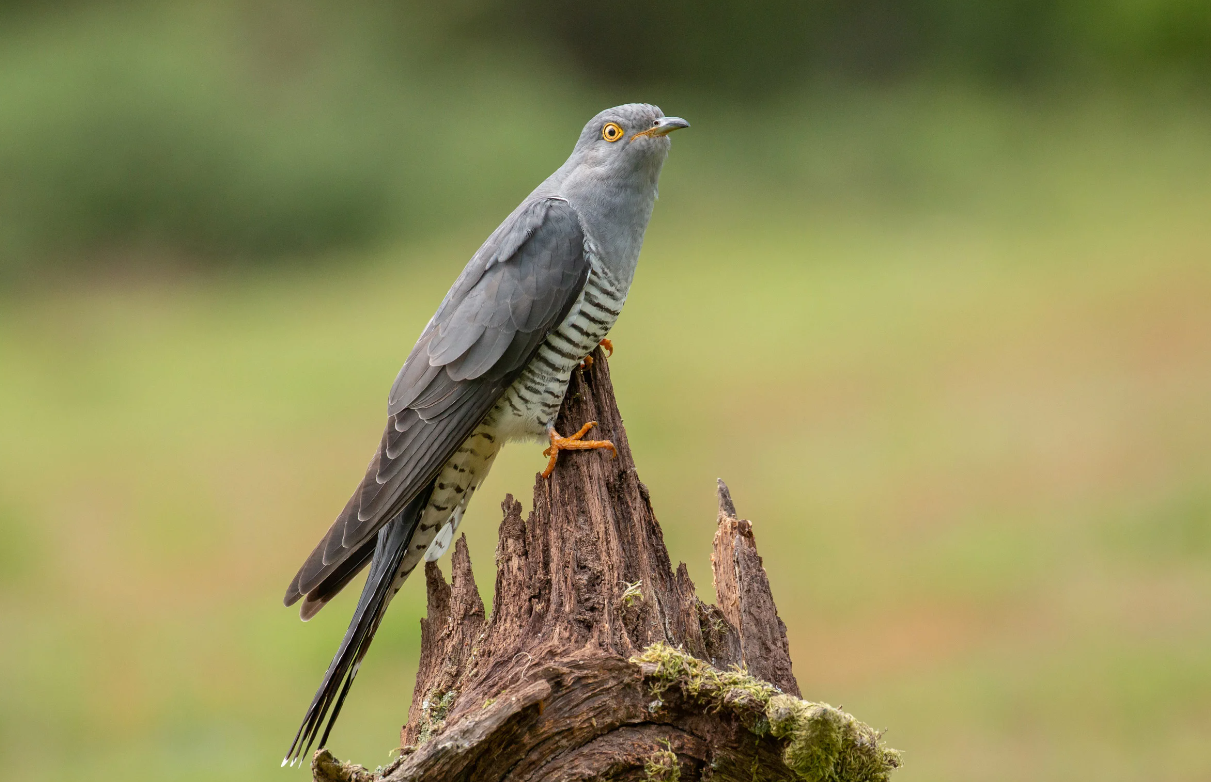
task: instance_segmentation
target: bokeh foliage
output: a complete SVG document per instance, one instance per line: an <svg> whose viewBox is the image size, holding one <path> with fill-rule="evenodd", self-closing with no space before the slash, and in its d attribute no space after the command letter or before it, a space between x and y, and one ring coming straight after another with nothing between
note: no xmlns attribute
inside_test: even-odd
<svg viewBox="0 0 1211 782"><path fill-rule="evenodd" d="M658 3L562 3L557 0L524 0L519 3L487 3L483 15L521 39L548 48L599 80L637 85L680 84L746 96L776 92L821 79L847 83L945 73L991 84L1049 84L1075 78L1138 76L1140 71L1179 73L1190 79L1205 78L1211 65L1211 8L1197 0L993 0L977 3L960 0L754 0L674 0Z"/></svg>
<svg viewBox="0 0 1211 782"><path fill-rule="evenodd" d="M671 549L708 596L715 477L724 477L755 528L804 692L890 729L887 740L906 754L899 782L1205 781L1211 774L1205 738L1211 730L1211 309L1211 121L1190 105L1091 100L1065 107L923 87L766 110L761 144L749 140L750 113L686 108L695 128L676 137L636 282L616 331L612 369L633 450ZM561 160L578 121L498 139L495 125L467 133L478 144L513 147L514 189L476 206L464 227L318 263L238 274L75 280L3 301L0 312L0 759L12 779L297 781L305 774L276 767L353 610L354 588L305 626L279 602L287 580L347 498L382 431L384 396L408 349L467 257L533 181ZM331 739L333 751L371 766L386 762L404 716L416 666L424 584L410 580L394 602ZM527 503L541 447L515 443L504 451L464 520L481 588L491 590L500 498L511 491ZM482 112L539 99L514 86L473 100ZM475 168L455 170L456 181L476 183Z"/></svg>
<svg viewBox="0 0 1211 782"><path fill-rule="evenodd" d="M366 3L272 2L48 4L0 2L0 277L0 333L0 766L6 779L287 780L276 764L340 637L357 594L345 594L306 627L279 603L284 584L347 497L381 432L384 394L415 337L473 249L532 186L563 160L585 117L614 102L649 99L695 123L675 142L634 290L615 332L614 376L632 445L672 551L708 594L714 478L724 477L755 527L804 691L888 728L906 763L897 780L1193 781L1211 779L1211 308L1211 115L1206 104L1206 7L1193 1L721 4ZM331 740L335 752L374 767L397 738L413 679L424 585L410 581L393 604ZM504 452L464 521L481 588L490 589L499 500L507 490L527 501L540 450L515 444Z"/></svg>
<svg viewBox="0 0 1211 782"><path fill-rule="evenodd" d="M773 102L796 100L813 90L943 79L1017 91L1082 90L1093 84L1199 91L1211 75L1211 5L1197 0L994 0L980 4L949 0L831 2L688 0L640 4L473 0L445 4L263 0L165 4L132 3L0 4L0 281L83 264L260 264L420 234L457 223L476 199L501 193L516 171L496 158L543 125L583 119L601 101L656 94L759 111ZM488 123L499 129L500 146L467 150L465 123ZM478 169L476 193L456 192L452 177L462 164Z"/></svg>

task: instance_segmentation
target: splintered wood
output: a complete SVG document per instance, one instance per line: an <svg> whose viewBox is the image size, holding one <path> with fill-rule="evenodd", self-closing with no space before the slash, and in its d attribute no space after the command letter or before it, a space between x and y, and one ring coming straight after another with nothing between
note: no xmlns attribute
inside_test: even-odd
<svg viewBox="0 0 1211 782"><path fill-rule="evenodd" d="M400 758L378 773L338 762L325 750L317 753L312 772L319 782L474 780L478 782L605 779L620 780L884 779L899 757L879 743L878 734L832 707L799 701L783 622L779 618L749 521L738 519L726 486L719 482L719 514L712 561L719 607L699 601L684 563L673 569L645 486L639 480L613 392L605 356L599 348L589 369L574 376L556 426L560 432L574 432L587 421L599 422L591 437L612 440L618 451L564 452L549 480L537 477L529 515L512 496L505 498L496 554L497 576L492 613L487 617L473 576L465 536L457 541L451 561L452 584L447 585L435 563L427 563L428 615L422 622L422 649L413 700L401 736ZM779 734L777 714L799 720ZM812 765L805 765L792 748L806 746ZM826 738L824 749L803 744L818 734ZM871 760L869 773L856 767Z"/></svg>

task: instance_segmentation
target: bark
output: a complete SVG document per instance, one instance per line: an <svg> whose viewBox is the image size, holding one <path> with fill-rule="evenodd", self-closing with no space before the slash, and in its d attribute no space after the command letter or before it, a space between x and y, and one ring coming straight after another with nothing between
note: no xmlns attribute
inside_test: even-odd
<svg viewBox="0 0 1211 782"><path fill-rule="evenodd" d="M882 745L880 735L836 708L799 700L786 637L755 542L752 523L738 518L726 485L719 481L719 513L712 560L719 607L699 601L684 563L673 569L645 486L639 480L601 350L589 370L574 375L556 425L561 433L573 432L588 420L599 424L588 436L614 441L617 459L607 451L563 452L550 479L536 478L532 512L523 518L521 505L508 495L499 532L495 598L488 618L475 583L465 537L458 539L451 561L452 583L447 585L436 565L427 563L428 615L422 622L421 659L412 703L401 736L401 757L376 773L338 761L324 749L316 753L312 773L318 782L475 780L479 782L561 780L883 780L899 763L898 754Z"/></svg>

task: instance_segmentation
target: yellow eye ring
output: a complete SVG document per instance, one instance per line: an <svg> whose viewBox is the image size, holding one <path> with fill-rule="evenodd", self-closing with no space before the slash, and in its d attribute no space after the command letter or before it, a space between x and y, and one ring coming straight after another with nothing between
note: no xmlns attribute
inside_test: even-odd
<svg viewBox="0 0 1211 782"><path fill-rule="evenodd" d="M613 122L609 122L604 125L602 131L602 136L605 141L613 143L623 138L624 133L623 129L617 124Z"/></svg>

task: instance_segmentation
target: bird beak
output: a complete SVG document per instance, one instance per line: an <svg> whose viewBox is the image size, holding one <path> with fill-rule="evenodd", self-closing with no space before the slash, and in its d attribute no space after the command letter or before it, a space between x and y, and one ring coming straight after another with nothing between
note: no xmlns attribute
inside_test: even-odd
<svg viewBox="0 0 1211 782"><path fill-rule="evenodd" d="M648 129L634 134L631 138L632 141L645 136L656 137L665 136L674 131L690 127L690 124L685 120L678 117L662 117L656 121L655 125Z"/></svg>

